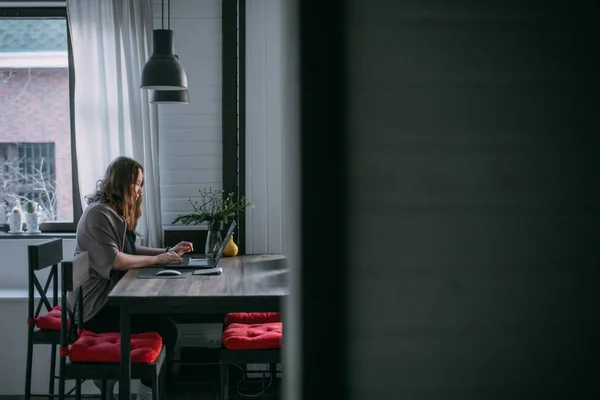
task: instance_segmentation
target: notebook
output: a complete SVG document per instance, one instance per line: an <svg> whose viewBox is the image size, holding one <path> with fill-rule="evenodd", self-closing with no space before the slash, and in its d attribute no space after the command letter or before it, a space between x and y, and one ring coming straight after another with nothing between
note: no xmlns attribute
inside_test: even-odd
<svg viewBox="0 0 600 400"><path fill-rule="evenodd" d="M169 263L166 267L170 269L193 269L216 268L219 261L223 255L224 250L237 225L236 221L233 219L226 234L222 241L221 245L217 254L214 258L207 258L206 256L198 255L184 256L184 261L181 263Z"/></svg>

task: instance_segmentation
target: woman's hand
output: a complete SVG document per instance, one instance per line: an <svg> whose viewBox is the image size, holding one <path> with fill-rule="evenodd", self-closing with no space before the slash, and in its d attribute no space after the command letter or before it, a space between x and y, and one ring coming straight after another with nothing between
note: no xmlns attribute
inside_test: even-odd
<svg viewBox="0 0 600 400"><path fill-rule="evenodd" d="M169 263L176 262L182 262L182 258L174 251L171 251L167 252L161 253L155 256L156 260L155 264L160 265L165 265Z"/></svg>
<svg viewBox="0 0 600 400"><path fill-rule="evenodd" d="M170 248L168 252L175 252L179 256L184 255L182 254L187 253L193 251L193 246L192 242L182 241L175 246Z"/></svg>

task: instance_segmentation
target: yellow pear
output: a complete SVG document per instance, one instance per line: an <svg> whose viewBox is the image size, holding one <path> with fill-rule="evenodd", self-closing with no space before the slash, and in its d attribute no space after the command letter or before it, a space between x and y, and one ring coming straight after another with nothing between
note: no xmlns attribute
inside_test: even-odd
<svg viewBox="0 0 600 400"><path fill-rule="evenodd" d="M234 241L233 240L233 233L232 233L227 244L226 245L225 249L223 251L223 255L226 257L232 257L237 255L238 251L238 247Z"/></svg>

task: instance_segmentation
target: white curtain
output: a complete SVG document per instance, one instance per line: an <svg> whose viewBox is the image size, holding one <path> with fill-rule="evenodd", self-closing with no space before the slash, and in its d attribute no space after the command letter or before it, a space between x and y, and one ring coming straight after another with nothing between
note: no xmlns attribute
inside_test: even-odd
<svg viewBox="0 0 600 400"><path fill-rule="evenodd" d="M138 231L141 235L141 244L156 247L162 246L162 233L158 149L158 120L156 106L149 104L147 90L140 89L141 71L151 53L153 23L152 0L67 0L67 6L73 51L75 74L75 122L78 171L82 205L85 209L84 196L93 192L109 163L118 156L123 155L134 158L143 165L145 178L143 209Z"/></svg>

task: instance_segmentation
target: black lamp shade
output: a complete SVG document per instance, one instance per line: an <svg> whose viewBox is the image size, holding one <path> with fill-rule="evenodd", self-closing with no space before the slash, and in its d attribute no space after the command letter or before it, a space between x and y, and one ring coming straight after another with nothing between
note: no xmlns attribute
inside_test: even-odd
<svg viewBox="0 0 600 400"><path fill-rule="evenodd" d="M187 88L187 77L183 68L174 53L173 48L173 30L158 29L153 31L153 53L142 70L141 88L165 91L180 91Z"/></svg>
<svg viewBox="0 0 600 400"><path fill-rule="evenodd" d="M152 92L150 102L158 104L185 104L190 103L189 94L187 89L185 90L156 90Z"/></svg>

